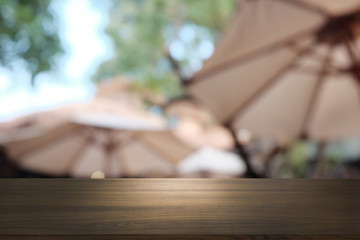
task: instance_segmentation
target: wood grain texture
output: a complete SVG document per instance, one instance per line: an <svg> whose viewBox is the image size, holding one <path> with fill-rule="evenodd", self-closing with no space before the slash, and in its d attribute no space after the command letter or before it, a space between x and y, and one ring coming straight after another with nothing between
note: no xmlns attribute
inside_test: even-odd
<svg viewBox="0 0 360 240"><path fill-rule="evenodd" d="M103 180L75 179L5 179L0 181L0 239L90 239L138 239L193 239L194 235L198 239L360 239L360 180L315 180L245 179L107 179Z"/></svg>
<svg viewBox="0 0 360 240"><path fill-rule="evenodd" d="M260 240L358 240L360 237L359 235L104 235L88 236L90 235L82 236L71 236L67 235L59 236L50 235L44 236L31 236L18 235L14 236L1 236L1 240L64 240L121 240L125 239L130 240L195 240Z"/></svg>

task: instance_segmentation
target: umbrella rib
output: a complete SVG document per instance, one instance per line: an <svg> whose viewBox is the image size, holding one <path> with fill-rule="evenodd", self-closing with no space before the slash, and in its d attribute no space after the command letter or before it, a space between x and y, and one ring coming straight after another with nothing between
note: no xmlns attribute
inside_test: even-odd
<svg viewBox="0 0 360 240"><path fill-rule="evenodd" d="M108 145L111 145L112 139L112 131L107 129L104 130L106 131L104 131L106 135L107 141L105 144L105 146L101 146L102 148L102 153L104 157L103 166L102 172L103 172L106 177L108 173L109 175L110 173L110 161L112 153L111 153L112 151Z"/></svg>
<svg viewBox="0 0 360 240"><path fill-rule="evenodd" d="M331 16L329 14L319 7L315 7L308 4L304 2L302 2L298 0L279 0L281 1L295 5L306 9L323 15L329 18L331 18Z"/></svg>
<svg viewBox="0 0 360 240"><path fill-rule="evenodd" d="M345 43L349 56L353 64L354 71L353 69L352 73L354 77L354 80L359 87L360 85L360 73L358 68L359 64L358 55L357 57L356 51L354 48L355 46L351 44L353 41L354 37L352 33L350 31L348 41ZM358 89L358 94L360 98L360 92Z"/></svg>
<svg viewBox="0 0 360 240"><path fill-rule="evenodd" d="M106 131L108 140L107 144L110 144L109 149L106 148L106 146L104 150L103 148L103 152L105 156L105 159L103 169L106 177L107 175L112 175L111 172L111 165L112 157L114 157L116 151L114 150L116 149L115 147L118 142L116 139L116 131L112 130L108 131Z"/></svg>
<svg viewBox="0 0 360 240"><path fill-rule="evenodd" d="M274 77L273 77L266 83L257 91L244 103L235 109L231 115L226 119L224 125L227 126L231 126L231 124L236 116L239 116L244 113L245 110L263 93L270 87L277 82L282 74L283 74L296 63L296 59L309 52L312 51L312 47L310 46L298 52L297 57L296 55L295 60L286 65L276 73Z"/></svg>
<svg viewBox="0 0 360 240"><path fill-rule="evenodd" d="M348 41L346 41L345 45L348 52L350 58L352 62L354 70L352 72L354 76L358 83L359 85L360 81L360 73L358 69L357 69L359 65L358 57L357 57L356 53L351 44L353 38L351 32Z"/></svg>
<svg viewBox="0 0 360 240"><path fill-rule="evenodd" d="M70 176L70 173L73 168L78 162L80 158L79 158L82 154L85 149L89 146L91 145L91 141L88 141L90 140L86 138L82 141L84 141L76 152L72 157L68 164L67 165L65 169L65 173L68 173Z"/></svg>
<svg viewBox="0 0 360 240"><path fill-rule="evenodd" d="M303 119L300 130L300 137L307 137L307 128L314 114L316 106L319 100L319 94L321 87L322 87L325 80L328 75L326 73L326 69L331 59L332 49L333 51L333 46L329 46L327 53L317 79L316 80L316 84L313 90L309 101L307 105Z"/></svg>
<svg viewBox="0 0 360 240"><path fill-rule="evenodd" d="M126 173L126 167L127 169L126 162L124 160L125 158L123 153L122 153L120 148L114 151L114 154L116 154L116 151L119 157L119 161L118 162L120 169L120 174L118 174L122 177L126 177L126 174L123 173Z"/></svg>
<svg viewBox="0 0 360 240"><path fill-rule="evenodd" d="M66 128L68 129L63 129L62 131L58 130L63 128L56 129L55 131L57 132L52 136L51 137L44 135L46 136L42 136L38 137L41 138L38 143L33 144L16 154L16 158L20 158L25 154L33 153L34 152L38 150L39 146L53 144L54 141L58 141L63 138L67 136L71 133L73 129L68 127ZM19 160L18 163L20 163L23 161Z"/></svg>
<svg viewBox="0 0 360 240"><path fill-rule="evenodd" d="M172 154L167 154L163 151L162 151L154 146L154 145L148 142L142 141L142 145L147 149L152 152L156 155L158 155L160 158L165 159L165 162L168 162L167 159L171 159L170 160L172 164L172 170L174 174L176 171L175 163L179 162L170 155Z"/></svg>
<svg viewBox="0 0 360 240"><path fill-rule="evenodd" d="M206 79L210 75L216 74L222 70L226 69L230 69L235 67L243 62L248 61L277 50L289 44L293 43L294 39L304 38L319 28L314 28L314 29L303 31L299 33L294 34L288 38L284 40L274 43L269 46L262 47L258 49L239 57L231 59L227 61L221 63L211 68L203 73L201 71L190 80L185 82L186 86L190 86L193 84L198 83Z"/></svg>
<svg viewBox="0 0 360 240"><path fill-rule="evenodd" d="M320 69L310 67L296 66L297 67L293 68L293 72L294 71L301 74L306 74L310 75L314 74L318 74L319 70Z"/></svg>
<svg viewBox="0 0 360 240"><path fill-rule="evenodd" d="M296 67L292 69L298 73L307 74L317 74L319 73L319 69L311 67L297 66ZM325 70L324 74L329 75L343 75L348 73L349 71L349 69L345 68L338 68L336 69L331 70L327 69ZM322 60L324 60L323 58ZM329 65L328 66L329 68Z"/></svg>
<svg viewBox="0 0 360 240"><path fill-rule="evenodd" d="M120 144L121 146L116 150L113 152L118 152L119 157L120 156L119 160L120 170L122 176L124 176L124 174L126 171L127 165L125 161L124 162L125 157L120 148L124 148L126 146L131 144L137 140L140 140L142 137L139 131L133 131L132 132L128 138L122 141L115 141L115 144Z"/></svg>
<svg viewBox="0 0 360 240"><path fill-rule="evenodd" d="M138 140L140 144L148 150L152 152L156 155L160 157L161 158L168 157L160 151L155 147L147 142L140 139L143 139L143 135L142 137L143 132L136 132L131 134L130 139L127 140L127 142L124 142L128 145L135 141L133 140ZM124 163L125 162L121 161L122 162L121 164L124 168ZM121 151L119 151L119 152L122 156Z"/></svg>
<svg viewBox="0 0 360 240"><path fill-rule="evenodd" d="M150 142L143 140L142 141L147 147L150 151L154 152L161 157L164 158L164 157L169 159L173 162L175 163L178 162L177 159L176 159L171 155L173 154L168 154L164 151L163 151L156 146Z"/></svg>
<svg viewBox="0 0 360 240"><path fill-rule="evenodd" d="M309 57L315 60L319 61L323 61L326 56L326 53L324 54L319 53L314 50L314 51L309 54Z"/></svg>

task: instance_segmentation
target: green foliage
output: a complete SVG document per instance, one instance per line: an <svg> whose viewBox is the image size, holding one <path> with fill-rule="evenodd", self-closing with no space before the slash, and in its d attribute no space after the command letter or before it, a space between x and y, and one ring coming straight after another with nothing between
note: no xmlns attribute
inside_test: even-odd
<svg viewBox="0 0 360 240"><path fill-rule="evenodd" d="M286 155L285 166L292 174L290 175L297 177L306 177L307 171L308 173L309 159L309 143L305 141L301 140L296 140L289 150Z"/></svg>
<svg viewBox="0 0 360 240"><path fill-rule="evenodd" d="M179 33L184 26L193 26L196 32L196 36L191 42L185 44L188 51L193 51L203 39L210 39L213 43L217 40L220 34L224 29L229 21L235 8L236 0L227 0L225 1L215 0L113 0L110 8L109 17L109 22L105 32L113 39L114 47L114 54L113 58L101 64L94 77L95 82L104 79L114 77L118 75L126 75L132 77L137 83L161 93L167 96L173 96L181 93L181 85L179 80L184 77L184 70L190 66L189 61L192 56L187 56L183 59L174 59L168 54L169 50L169 45L176 40L180 40Z"/></svg>
<svg viewBox="0 0 360 240"><path fill-rule="evenodd" d="M51 0L1 0L0 11L0 63L6 67L12 67L13 63L19 60L23 60L32 76L32 84L37 74L41 72L47 71L51 69L54 63L54 58L57 54L62 52L59 39L57 34L57 27L52 14L48 7Z"/></svg>

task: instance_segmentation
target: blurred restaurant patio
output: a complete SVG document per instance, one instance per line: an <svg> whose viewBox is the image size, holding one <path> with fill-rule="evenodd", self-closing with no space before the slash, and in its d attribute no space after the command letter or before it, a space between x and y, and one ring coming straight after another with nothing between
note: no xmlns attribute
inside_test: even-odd
<svg viewBox="0 0 360 240"><path fill-rule="evenodd" d="M360 56L359 51L360 1L272 0L238 1L218 4L219 22L214 23L196 12L191 12L199 6L179 1L157 5L153 3L113 3L108 9L108 25L103 29L113 39L114 56L101 65L95 75L95 92L91 98L40 111L36 111L0 123L0 177L148 178L184 178L188 177L211 178L360 178ZM150 39L152 28L164 34L160 39ZM177 9L184 11L183 17L176 15ZM206 57L198 58L195 51L201 53ZM201 7L214 4L212 0ZM133 42L135 38L146 42Z"/></svg>

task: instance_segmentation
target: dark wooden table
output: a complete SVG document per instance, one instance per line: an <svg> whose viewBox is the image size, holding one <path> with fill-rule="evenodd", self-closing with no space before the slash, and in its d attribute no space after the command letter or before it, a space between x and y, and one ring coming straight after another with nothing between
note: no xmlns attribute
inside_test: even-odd
<svg viewBox="0 0 360 240"><path fill-rule="evenodd" d="M316 180L234 179L111 179L102 180L71 179L0 179L0 239L206 239L360 239L360 180Z"/></svg>

